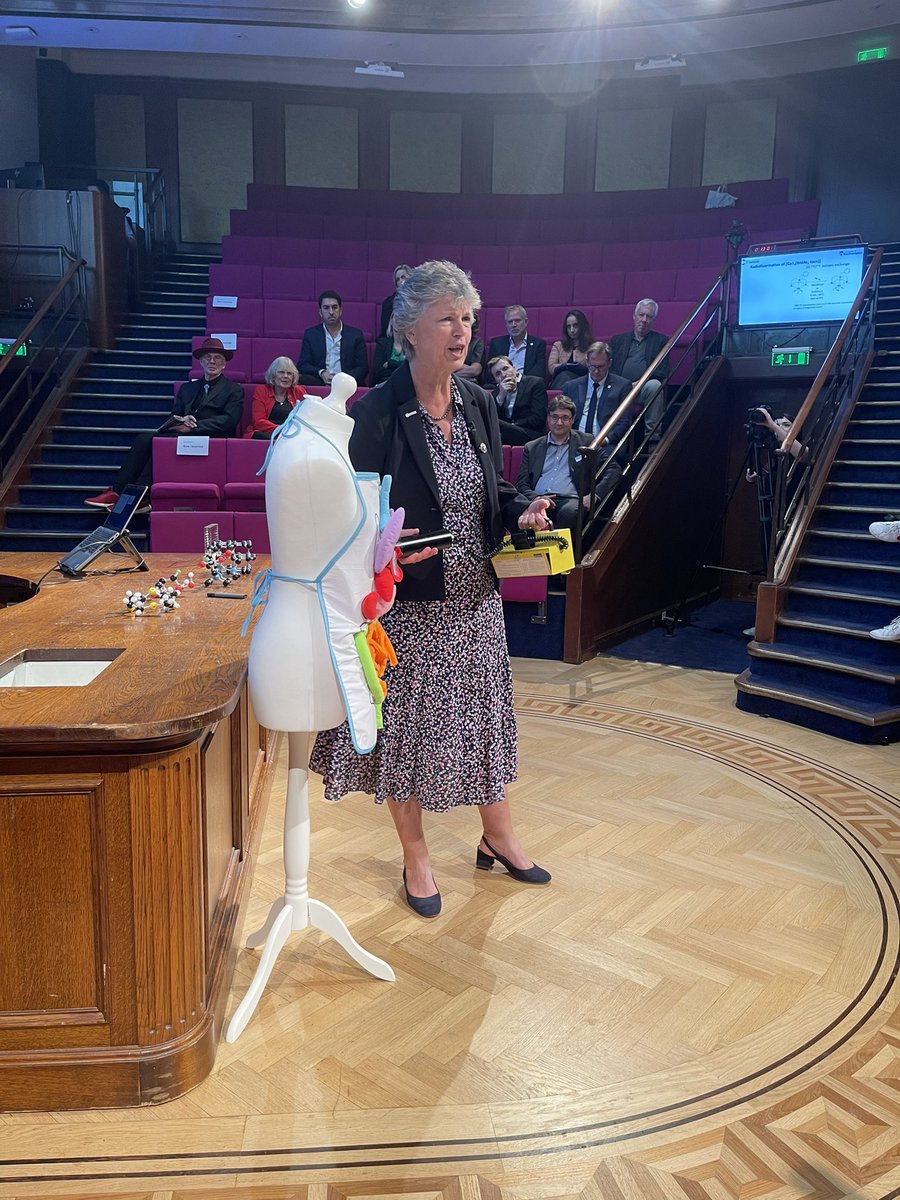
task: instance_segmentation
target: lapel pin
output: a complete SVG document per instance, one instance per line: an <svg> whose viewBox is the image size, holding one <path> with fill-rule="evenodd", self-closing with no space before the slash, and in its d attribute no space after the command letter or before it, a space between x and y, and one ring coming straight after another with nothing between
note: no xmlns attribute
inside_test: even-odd
<svg viewBox="0 0 900 1200"><path fill-rule="evenodd" d="M482 441L479 445L479 450L483 453L487 453L487 447L485 443Z"/></svg>
<svg viewBox="0 0 900 1200"><path fill-rule="evenodd" d="M416 415L417 410L412 410L406 413L403 415L407 418L411 417L415 415Z"/></svg>

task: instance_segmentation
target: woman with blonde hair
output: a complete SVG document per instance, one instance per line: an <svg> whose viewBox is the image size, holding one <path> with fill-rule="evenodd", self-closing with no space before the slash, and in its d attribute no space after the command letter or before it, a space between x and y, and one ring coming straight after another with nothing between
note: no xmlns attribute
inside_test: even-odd
<svg viewBox="0 0 900 1200"><path fill-rule="evenodd" d="M299 384L299 374L296 366L290 358L282 356L275 359L265 372L265 383L257 386L253 393L250 422L243 434L244 438L269 439L273 431L284 422L294 408L305 396L305 391Z"/></svg>

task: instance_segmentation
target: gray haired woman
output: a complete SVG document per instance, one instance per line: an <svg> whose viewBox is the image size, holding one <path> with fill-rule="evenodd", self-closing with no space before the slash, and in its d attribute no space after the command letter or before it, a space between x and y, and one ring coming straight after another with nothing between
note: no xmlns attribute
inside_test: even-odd
<svg viewBox="0 0 900 1200"><path fill-rule="evenodd" d="M398 654L398 666L388 670L383 729L376 749L369 757L355 754L344 727L319 735L310 766L325 777L325 795L332 800L352 791L366 791L388 806L402 846L404 895L409 906L421 916L437 916L441 906L423 830L422 811L439 812L461 805L477 805L483 831L476 853L476 866L489 871L498 860L512 877L524 883L548 883L551 876L526 855L513 829L506 789L517 772L516 724L501 601L489 556L508 528L546 528L546 499L528 501L502 475L501 445L495 404L480 387L454 374L466 360L474 314L481 301L468 276L455 264L435 260L414 268L395 296L393 329L402 342L408 360L354 406L350 453L355 469L392 476L391 505L405 507L410 533L452 532L453 544L441 550L431 545L402 559L404 571L395 606L382 620Z"/></svg>
<svg viewBox="0 0 900 1200"><path fill-rule="evenodd" d="M275 359L267 369L264 376L265 382L255 388L252 399L251 419L243 434L244 438L269 439L273 431L284 422L293 409L306 395L304 389L298 384L299 374L296 366L291 359L283 356Z"/></svg>

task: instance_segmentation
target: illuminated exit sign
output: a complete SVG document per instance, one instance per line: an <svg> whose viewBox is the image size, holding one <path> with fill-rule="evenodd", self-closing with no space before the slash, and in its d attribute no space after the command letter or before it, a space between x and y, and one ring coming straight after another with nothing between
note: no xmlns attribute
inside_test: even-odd
<svg viewBox="0 0 900 1200"><path fill-rule="evenodd" d="M857 53L857 62L863 62L881 60L887 57L887 47L879 47L870 49L862 50Z"/></svg>

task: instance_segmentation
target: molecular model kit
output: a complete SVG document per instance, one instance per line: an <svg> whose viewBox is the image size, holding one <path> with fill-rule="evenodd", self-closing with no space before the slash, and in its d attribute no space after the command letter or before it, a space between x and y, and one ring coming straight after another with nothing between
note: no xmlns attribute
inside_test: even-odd
<svg viewBox="0 0 900 1200"><path fill-rule="evenodd" d="M209 544L199 565L204 569L206 576L199 583L195 571L188 571L182 580L182 570L177 570L167 578L161 577L145 592L127 590L122 602L127 613L134 617L141 617L151 612L155 615L162 615L180 608L179 601L184 591L206 589L215 586L225 588L252 572L251 563L257 558L252 549L252 542L248 539L241 541L214 541Z"/></svg>

